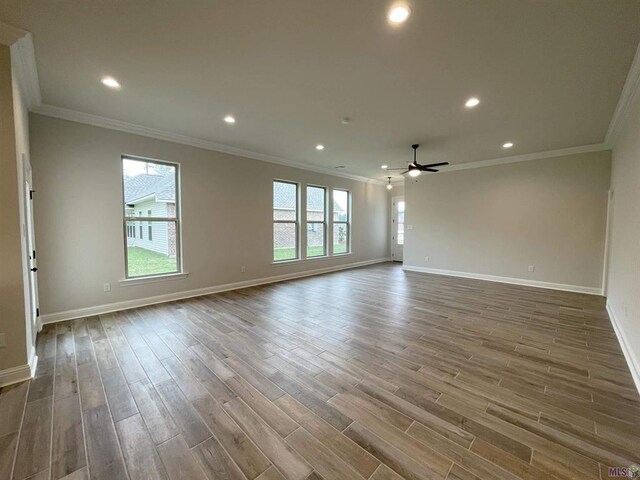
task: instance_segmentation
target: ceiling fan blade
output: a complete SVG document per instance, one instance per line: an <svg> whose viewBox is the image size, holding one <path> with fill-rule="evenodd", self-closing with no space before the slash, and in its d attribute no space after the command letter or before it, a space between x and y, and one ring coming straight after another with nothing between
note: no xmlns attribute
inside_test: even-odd
<svg viewBox="0 0 640 480"><path fill-rule="evenodd" d="M435 167L449 165L449 162L439 162L441 163L436 163L424 165L426 167Z"/></svg>
<svg viewBox="0 0 640 480"><path fill-rule="evenodd" d="M401 173L399 174L402 175L403 175L409 172L409 170L407 170Z"/></svg>
<svg viewBox="0 0 640 480"><path fill-rule="evenodd" d="M386 171L397 170L403 170L407 168L405 167L401 167L397 168L389 168L385 169Z"/></svg>
<svg viewBox="0 0 640 480"><path fill-rule="evenodd" d="M431 168L424 167L420 168L420 171L434 172L438 172L439 170Z"/></svg>

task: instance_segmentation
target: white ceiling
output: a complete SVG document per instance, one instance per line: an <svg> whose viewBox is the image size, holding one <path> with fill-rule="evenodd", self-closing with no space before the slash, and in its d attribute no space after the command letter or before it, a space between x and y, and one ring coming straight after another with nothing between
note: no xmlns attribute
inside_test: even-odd
<svg viewBox="0 0 640 480"><path fill-rule="evenodd" d="M318 167L347 166L344 172L376 178L385 176L379 165L403 166L411 157L411 143L421 143L420 163L448 161L453 164L602 143L640 39L640 1L553 0L414 0L410 20L400 28L391 28L385 20L390 1L371 0L87 1L1 0L0 20L32 32L43 103L211 141ZM108 90L99 81L103 75L112 75L124 85L120 92ZM475 94L482 102L473 110L464 109L464 101ZM232 127L221 120L230 112L238 121ZM506 140L516 143L510 151L500 148ZM345 115L353 119L348 126L340 122ZM314 148L319 142L327 146L321 153Z"/></svg>

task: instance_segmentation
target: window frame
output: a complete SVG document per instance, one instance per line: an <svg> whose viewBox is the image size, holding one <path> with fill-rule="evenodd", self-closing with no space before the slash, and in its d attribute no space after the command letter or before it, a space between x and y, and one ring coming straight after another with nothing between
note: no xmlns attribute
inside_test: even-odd
<svg viewBox="0 0 640 480"><path fill-rule="evenodd" d="M122 207L124 242L124 254L125 280L139 280L159 278L184 274L182 259L182 253L181 188L180 182L181 178L181 167L180 163L154 159L132 155L121 155L120 162L122 190ZM133 216L127 216L125 199L124 176L123 164L124 160L130 160L164 165L175 168L175 217L147 217L135 216L135 209L132 213ZM157 274L141 275L133 276L129 275L128 262L127 227L127 222L139 222L141 234L145 220L150 228L153 222L175 223L176 241L176 271L168 272ZM141 235L140 240L144 240Z"/></svg>
<svg viewBox="0 0 640 480"><path fill-rule="evenodd" d="M328 243L328 235L329 227L328 223L329 205L329 187L313 184L305 184L305 214L304 218L306 235L305 240L305 259L315 259L329 257L330 255ZM324 190L324 216L323 221L309 221L308 218L309 209L308 204L308 188L316 188ZM319 255L308 256L309 243L308 241L309 231L309 225L313 225L315 224L323 225L324 246L323 253Z"/></svg>
<svg viewBox="0 0 640 480"><path fill-rule="evenodd" d="M276 264L299 261L301 260L300 236L301 214L300 207L301 203L300 198L301 193L300 183L276 178L272 180L272 193L271 197L272 201L271 209L272 225L272 246L271 250L272 254L272 263ZM293 185L296 187L296 197L295 220L275 220L273 214L274 210L273 197L275 182ZM275 242L273 225L278 224L291 224L292 222L295 226L295 252L296 254L295 258L291 258L279 260L275 260Z"/></svg>
<svg viewBox="0 0 640 480"><path fill-rule="evenodd" d="M351 230L352 208L352 196L350 190L342 188L332 188L331 191L331 256L338 256L351 254ZM334 218L334 209L335 201L334 197L336 191L345 192L347 195L347 221L336 221ZM345 225L347 233L346 246L346 251L337 253L334 251L335 225Z"/></svg>

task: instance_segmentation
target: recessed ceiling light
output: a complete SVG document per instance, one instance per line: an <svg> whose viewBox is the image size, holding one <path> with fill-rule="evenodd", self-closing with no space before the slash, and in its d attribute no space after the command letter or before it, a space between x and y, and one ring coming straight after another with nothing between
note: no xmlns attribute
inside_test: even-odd
<svg viewBox="0 0 640 480"><path fill-rule="evenodd" d="M324 146L325 145L319 144L315 146L316 150L320 151L324 150Z"/></svg>
<svg viewBox="0 0 640 480"><path fill-rule="evenodd" d="M229 124L235 124L236 120L235 119L232 115L228 115L224 117L224 121Z"/></svg>
<svg viewBox="0 0 640 480"><path fill-rule="evenodd" d="M511 142L507 142L502 145L502 147L505 149L509 149L513 147L515 145Z"/></svg>
<svg viewBox="0 0 640 480"><path fill-rule="evenodd" d="M351 121L352 120L348 117L344 117L341 121L342 124L346 125L350 123Z"/></svg>
<svg viewBox="0 0 640 480"><path fill-rule="evenodd" d="M106 86L112 89L119 89L121 88L121 84L114 78L110 76L106 76L101 79L102 83Z"/></svg>
<svg viewBox="0 0 640 480"><path fill-rule="evenodd" d="M471 97L466 101L465 106L468 108L472 108L476 106L480 103L480 100L476 97Z"/></svg>
<svg viewBox="0 0 640 480"><path fill-rule="evenodd" d="M411 13L409 7L404 4L397 5L397 4L391 8L388 14L388 19L390 23L395 24L399 24L403 23L407 20Z"/></svg>
<svg viewBox="0 0 640 480"><path fill-rule="evenodd" d="M384 164L386 165L382 165L381 168L386 170L387 168L388 170L388 165Z"/></svg>

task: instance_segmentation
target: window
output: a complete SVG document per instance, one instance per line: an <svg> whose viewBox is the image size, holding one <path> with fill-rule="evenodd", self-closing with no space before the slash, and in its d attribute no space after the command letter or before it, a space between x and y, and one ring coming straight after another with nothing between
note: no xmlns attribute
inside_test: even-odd
<svg viewBox="0 0 640 480"><path fill-rule="evenodd" d="M298 205L298 184L289 182L279 181L273 181L273 260L277 261L294 260L299 258L298 251L298 234L299 228Z"/></svg>
<svg viewBox="0 0 640 480"><path fill-rule="evenodd" d="M154 276L181 272L180 247L179 188L179 166L175 164L124 157L122 161L123 187L123 202L125 242L125 270L127 278ZM143 236L145 222L147 227L147 239ZM139 238L135 237L139 232Z"/></svg>
<svg viewBox="0 0 640 480"><path fill-rule="evenodd" d="M405 201L399 201L397 205L397 245L404 245L404 227L405 205Z"/></svg>
<svg viewBox="0 0 640 480"><path fill-rule="evenodd" d="M306 206L307 214L306 218L307 224L307 258L323 256L327 256L326 245L326 189L322 187L311 186L307 186L307 191Z"/></svg>
<svg viewBox="0 0 640 480"><path fill-rule="evenodd" d="M333 192L333 254L342 254L350 252L350 193L345 190L340 190L334 189Z"/></svg>

